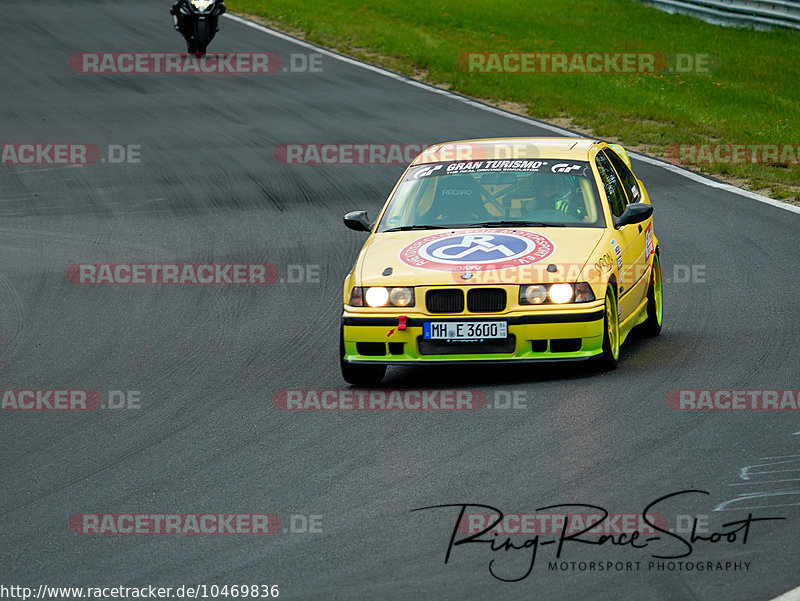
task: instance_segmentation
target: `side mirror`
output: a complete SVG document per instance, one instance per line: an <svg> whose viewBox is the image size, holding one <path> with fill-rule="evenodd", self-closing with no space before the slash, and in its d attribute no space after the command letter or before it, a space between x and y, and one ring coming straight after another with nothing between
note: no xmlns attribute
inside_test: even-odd
<svg viewBox="0 0 800 601"><path fill-rule="evenodd" d="M368 219L366 211L352 211L344 216L344 223L350 230L359 231L370 232L373 225Z"/></svg>
<svg viewBox="0 0 800 601"><path fill-rule="evenodd" d="M653 213L653 206L647 203L643 203L632 203L628 205L623 213L620 217L614 217L613 220L615 229L627 225L641 223L651 217Z"/></svg>

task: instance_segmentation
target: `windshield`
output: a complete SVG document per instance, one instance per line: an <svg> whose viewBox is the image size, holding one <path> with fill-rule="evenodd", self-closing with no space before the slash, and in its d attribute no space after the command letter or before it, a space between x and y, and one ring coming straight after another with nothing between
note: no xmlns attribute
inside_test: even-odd
<svg viewBox="0 0 800 601"><path fill-rule="evenodd" d="M409 169L391 200L378 228L378 232L459 227L505 227L511 225L538 227L606 227L589 162L545 159L517 160L454 161L419 165Z"/></svg>

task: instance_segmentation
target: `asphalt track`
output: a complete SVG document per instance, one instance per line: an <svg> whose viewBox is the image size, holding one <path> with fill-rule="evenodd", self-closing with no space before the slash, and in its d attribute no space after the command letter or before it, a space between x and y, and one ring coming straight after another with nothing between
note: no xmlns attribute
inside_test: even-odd
<svg viewBox="0 0 800 601"><path fill-rule="evenodd" d="M525 391L528 409L467 412L283 412L272 405L274 391L295 388L343 388L336 357L341 283L365 237L342 227L341 215L352 208L377 212L403 166L285 166L272 159L274 145L290 142L429 142L477 137L549 135L549 131L326 56L322 73L233 76L75 75L66 62L77 51L183 50L169 24L168 2L41 1L8 5L0 24L0 142L78 142L141 145L142 163L77 167L0 166L0 368L3 389L52 388L141 391L141 410L76 412L0 412L0 585L104 585L279 584L282 599L689 599L764 600L798 586L800 427L795 413L789 412L675 412L666 406L668 391L689 388L797 389L800 360L797 307L800 216L636 160L633 167L651 192L667 279L665 329L658 340L634 339L624 347L621 367L610 374L579 365L492 369L390 370L384 387L475 388L493 399L496 391ZM643 561L641 572L550 572L553 549L543 547L530 578L510 585L490 577L486 545L459 546L444 565L455 510L409 511L434 504L480 502L511 512L529 512L554 503L588 503L635 514L658 497L684 489L707 490L662 505L665 514L708 514L712 526L753 515L788 519L753 524L747 544L698 544L691 560L750 562L748 572L647 572L648 549L570 547L566 560ZM75 286L64 277L68 264L80 262L268 262L286 274L289 265L319 265L320 283L249 286ZM69 531L69 516L85 512L266 513L322 516L322 534L281 533L271 536L86 536ZM308 53L306 48L226 18L211 50ZM780 472L740 479L741 468L777 461ZM742 493L761 494L722 513L711 510ZM704 282L679 283L674 276L700 265ZM525 571L527 554L521 561L500 557L496 566ZM664 554L683 550L677 543L661 543Z"/></svg>

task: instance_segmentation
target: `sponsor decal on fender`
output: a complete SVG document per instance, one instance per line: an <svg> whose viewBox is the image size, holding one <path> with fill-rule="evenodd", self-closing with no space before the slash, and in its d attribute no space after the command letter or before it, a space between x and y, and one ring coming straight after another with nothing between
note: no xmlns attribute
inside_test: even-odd
<svg viewBox="0 0 800 601"><path fill-rule="evenodd" d="M611 239L610 242L614 250L616 257L617 265L619 270L622 270L623 266L622 255L620 246L615 239Z"/></svg>

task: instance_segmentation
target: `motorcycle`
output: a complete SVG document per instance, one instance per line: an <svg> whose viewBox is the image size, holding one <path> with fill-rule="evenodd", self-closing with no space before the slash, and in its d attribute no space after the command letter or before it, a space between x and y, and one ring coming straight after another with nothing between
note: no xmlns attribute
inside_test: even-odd
<svg viewBox="0 0 800 601"><path fill-rule="evenodd" d="M170 11L173 17L174 28L185 37L188 47L188 53L205 53L208 46L219 29L218 24L219 17L227 11L222 0L178 0L172 7Z"/></svg>

